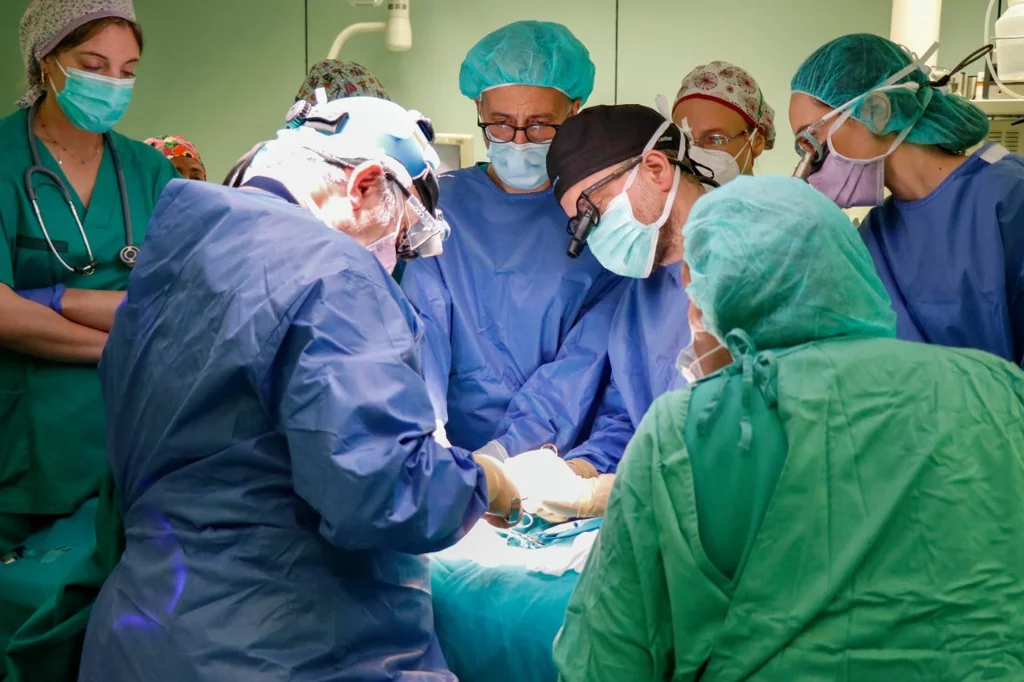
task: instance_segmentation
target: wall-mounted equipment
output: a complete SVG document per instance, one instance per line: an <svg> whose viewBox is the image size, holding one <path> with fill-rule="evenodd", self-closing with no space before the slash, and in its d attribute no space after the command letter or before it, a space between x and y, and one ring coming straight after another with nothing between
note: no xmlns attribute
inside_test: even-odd
<svg viewBox="0 0 1024 682"><path fill-rule="evenodd" d="M352 24L339 33L332 44L327 59L337 59L342 48L349 38L358 34L376 32L385 32L385 45L389 51L400 52L411 50L412 44L412 31L410 19L409 0L386 0L387 6L388 18L386 22L363 22ZM349 0L353 7L378 7L384 4L385 0Z"/></svg>

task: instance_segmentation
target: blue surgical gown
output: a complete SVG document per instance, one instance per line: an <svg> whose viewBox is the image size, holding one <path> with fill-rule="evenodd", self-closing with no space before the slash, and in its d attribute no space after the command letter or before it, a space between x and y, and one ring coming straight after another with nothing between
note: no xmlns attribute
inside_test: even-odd
<svg viewBox="0 0 1024 682"><path fill-rule="evenodd" d="M613 316L608 344L611 378L602 395L596 397L582 392L561 397L568 404L585 404L587 400L600 400L597 415L588 439L566 455L566 459L581 458L591 463L601 473L614 473L629 441L644 415L655 399L667 392L685 386L685 380L676 367L677 354L690 342L690 328L686 318L689 302L681 283L681 263L657 268L649 278L630 280ZM546 442L562 440L549 423L536 419L529 411L511 409L497 439L509 452L520 452L538 447Z"/></svg>
<svg viewBox="0 0 1024 682"><path fill-rule="evenodd" d="M90 682L354 681L419 680L453 682L433 634L427 559L414 555L441 549L459 539L486 510L485 476L465 451L443 449L433 441L434 415L418 366L419 328L416 315L396 284L366 249L276 195L179 180L171 182L156 208L145 248L130 279L126 301L116 318L100 368L108 419L107 444L125 527L127 550L96 601L88 629L80 680Z"/></svg>
<svg viewBox="0 0 1024 682"><path fill-rule="evenodd" d="M588 251L576 260L567 257L566 217L550 190L526 194L507 194L490 179L482 165L441 176L441 207L453 230L441 257L409 262L401 286L422 317L425 327L424 371L439 418L447 424L447 435L453 444L473 450L491 441L513 398L517 396L536 419L558 421L565 439L559 446L571 448L586 429L593 414L581 414L580 404L562 405L563 400L585 401L588 407L607 381L606 340L614 305L621 292L621 278L603 269ZM531 382L541 368L547 370ZM581 325L580 333L570 334Z"/></svg>
<svg viewBox="0 0 1024 682"><path fill-rule="evenodd" d="M899 338L946 346L972 348L987 351L1019 365L1024 365L1024 157L1007 154L1000 146L988 145L969 158L926 198L906 203L889 198L884 205L871 211L860 229L897 314L897 329Z"/></svg>

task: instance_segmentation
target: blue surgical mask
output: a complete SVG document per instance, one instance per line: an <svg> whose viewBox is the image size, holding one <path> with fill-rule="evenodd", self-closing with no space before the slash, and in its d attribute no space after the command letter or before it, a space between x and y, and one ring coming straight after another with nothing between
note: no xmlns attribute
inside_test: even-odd
<svg viewBox="0 0 1024 682"><path fill-rule="evenodd" d="M56 94L57 102L71 123L79 129L93 133L105 133L112 129L123 117L131 100L134 84L134 78L120 79L103 76L72 68L65 69L58 63L66 78L64 90Z"/></svg>
<svg viewBox="0 0 1024 682"><path fill-rule="evenodd" d="M621 276L636 278L646 278L652 273L659 232L669 218L678 189L682 171L676 166L672 188L660 217L653 223L645 225L636 220L627 190L633 185L639 168L632 171L622 192L612 199L600 216L599 221L587 240L587 245L603 267Z"/></svg>
<svg viewBox="0 0 1024 682"><path fill-rule="evenodd" d="M524 144L491 142L488 148L488 157L498 177L511 187L523 191L536 189L548 181L546 157L551 144L526 143Z"/></svg>

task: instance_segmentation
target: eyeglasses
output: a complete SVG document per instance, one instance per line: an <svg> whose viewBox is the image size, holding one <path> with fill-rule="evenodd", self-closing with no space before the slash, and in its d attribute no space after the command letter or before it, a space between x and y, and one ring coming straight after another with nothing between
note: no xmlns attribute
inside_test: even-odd
<svg viewBox="0 0 1024 682"><path fill-rule="evenodd" d="M692 140L696 146L707 149L711 149L727 145L733 141L743 136L749 136L753 129L749 129L732 136L728 136L721 133L708 133L699 138Z"/></svg>
<svg viewBox="0 0 1024 682"><path fill-rule="evenodd" d="M503 123L490 123L478 122L478 127L482 129L487 139L492 142L501 143L512 142L520 130L524 133L528 141L537 144L546 144L551 142L555 136L560 125L552 124L534 124L527 126L519 126Z"/></svg>

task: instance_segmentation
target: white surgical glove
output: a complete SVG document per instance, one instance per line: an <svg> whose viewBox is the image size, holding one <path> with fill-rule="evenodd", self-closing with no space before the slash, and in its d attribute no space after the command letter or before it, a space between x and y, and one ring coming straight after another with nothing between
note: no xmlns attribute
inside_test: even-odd
<svg viewBox="0 0 1024 682"><path fill-rule="evenodd" d="M524 511L535 514L548 521L558 523L574 518L585 518L602 515L605 511L614 476L608 475L591 478L583 478L552 450L546 448L524 453L505 461L506 472L519 491Z"/></svg>

